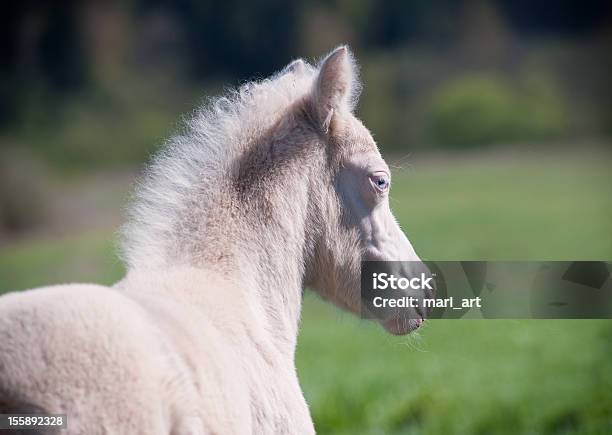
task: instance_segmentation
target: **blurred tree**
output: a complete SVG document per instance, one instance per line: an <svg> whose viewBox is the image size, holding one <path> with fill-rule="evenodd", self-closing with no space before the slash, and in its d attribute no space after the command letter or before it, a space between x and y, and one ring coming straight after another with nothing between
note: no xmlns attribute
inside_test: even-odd
<svg viewBox="0 0 612 435"><path fill-rule="evenodd" d="M461 3L449 0L430 1L414 0L407 1L401 0L391 0L389 1L376 1L372 2L370 18L367 22L363 32L364 45L368 47L391 47L414 40L424 38L433 41L448 40L454 29L454 18Z"/></svg>
<svg viewBox="0 0 612 435"><path fill-rule="evenodd" d="M243 2L236 0L182 0L174 1L160 0L146 1L138 0L137 9L140 13L163 7L174 12L183 26L191 54L189 58L194 74L198 77L222 76L235 78L256 75L264 76L277 69L290 58L295 55L298 28L297 19L299 2L288 2L280 0L264 0L256 2Z"/></svg>
<svg viewBox="0 0 612 435"><path fill-rule="evenodd" d="M88 77L87 54L82 46L81 31L78 18L81 12L80 2L68 0L60 2L30 1L10 1L4 5L0 20L0 125L14 119L23 93L27 92L33 87L64 93L73 91L86 82Z"/></svg>
<svg viewBox="0 0 612 435"><path fill-rule="evenodd" d="M540 0L536 2L525 0L501 0L494 2L499 5L517 32L525 34L561 34L570 35L587 34L599 29L602 25L606 25L612 13L612 2L605 0Z"/></svg>
<svg viewBox="0 0 612 435"><path fill-rule="evenodd" d="M563 134L567 126L566 113L566 105L559 91L554 88L550 76L538 80L534 78L530 81L515 86L495 76L468 76L454 79L442 85L432 97L429 120L429 128L432 141L439 146L460 148L501 143L546 141L558 138Z"/></svg>
<svg viewBox="0 0 612 435"><path fill-rule="evenodd" d="M428 144L428 134L423 126L434 124L425 108L430 107L438 88L452 78L482 72L511 87L524 75L537 74L559 80L559 93L572 100L570 120L585 134L599 135L610 132L610 40L603 35L612 28L611 3L600 0L543 0L535 3L522 0L385 0L261 0L253 3L234 0L63 0L7 0L0 18L0 139L8 138L0 143L37 149L72 162L85 155L89 163L102 160L96 148L104 144L108 162L143 158L179 112L187 112L202 93L218 93L219 85L268 76L295 56L317 57L340 43L350 43L358 54L366 83L362 116L387 146L399 148ZM545 98L533 117L551 125L561 118L551 108L559 98ZM498 89L480 100L500 107ZM510 131L494 122L494 131ZM106 134L92 139L94 129ZM511 104L525 104L522 97ZM112 141L107 137L113 125Z"/></svg>

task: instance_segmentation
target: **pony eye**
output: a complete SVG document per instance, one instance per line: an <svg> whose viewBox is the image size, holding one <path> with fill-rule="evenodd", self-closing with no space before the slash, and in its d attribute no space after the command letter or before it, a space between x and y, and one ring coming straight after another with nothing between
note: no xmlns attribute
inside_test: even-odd
<svg viewBox="0 0 612 435"><path fill-rule="evenodd" d="M390 185L390 181L388 175L385 173L377 173L370 175L370 180L374 187L378 190L382 192L384 192L388 189Z"/></svg>

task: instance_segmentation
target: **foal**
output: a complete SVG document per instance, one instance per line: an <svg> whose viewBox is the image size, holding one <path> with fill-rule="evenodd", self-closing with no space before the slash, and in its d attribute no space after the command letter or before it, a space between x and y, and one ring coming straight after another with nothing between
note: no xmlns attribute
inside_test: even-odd
<svg viewBox="0 0 612 435"><path fill-rule="evenodd" d="M297 378L294 361L303 289L309 286L326 299L353 313L360 314L360 269L362 260L419 260L389 209L390 172L369 132L352 113L359 91L355 62L344 45L327 56L316 68L298 59L270 79L246 85L200 111L153 162L139 188L124 233L123 252L128 272L124 279L111 288L86 284L63 285L9 294L0 298L0 413L33 410L67 414L67 433L191 434L314 433L314 427ZM390 333L405 334L417 328L423 319L397 317L380 321Z"/></svg>

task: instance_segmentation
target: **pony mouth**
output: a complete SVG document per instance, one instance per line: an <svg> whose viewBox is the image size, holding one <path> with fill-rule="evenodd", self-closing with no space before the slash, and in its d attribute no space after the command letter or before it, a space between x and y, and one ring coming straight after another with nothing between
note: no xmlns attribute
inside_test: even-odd
<svg viewBox="0 0 612 435"><path fill-rule="evenodd" d="M405 335L410 333L418 329L424 323L425 319L420 317L415 318L396 317L381 321L381 324L386 331L394 335Z"/></svg>

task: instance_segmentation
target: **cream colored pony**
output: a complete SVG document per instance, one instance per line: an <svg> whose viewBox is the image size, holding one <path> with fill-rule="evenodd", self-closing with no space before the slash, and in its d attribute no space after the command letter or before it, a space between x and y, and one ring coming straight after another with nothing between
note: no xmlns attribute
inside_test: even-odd
<svg viewBox="0 0 612 435"><path fill-rule="evenodd" d="M272 78L245 86L201 110L154 161L139 188L123 238L128 274L112 288L87 284L62 285L8 294L0 298L0 412L67 413L69 434L310 434L315 430L297 378L294 359L303 290L308 286L335 304L359 315L361 260L414 260L418 258L389 209L390 172L368 131L352 113L359 90L355 64L347 47L338 47L315 68L298 59ZM419 327L423 318L397 317L380 322L392 333L403 334Z"/></svg>

